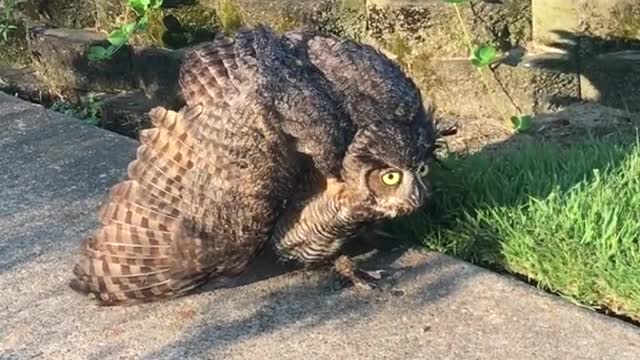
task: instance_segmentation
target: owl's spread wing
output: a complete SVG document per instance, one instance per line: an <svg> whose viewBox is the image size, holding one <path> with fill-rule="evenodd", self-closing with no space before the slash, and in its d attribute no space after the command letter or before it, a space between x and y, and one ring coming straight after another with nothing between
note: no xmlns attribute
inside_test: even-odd
<svg viewBox="0 0 640 360"><path fill-rule="evenodd" d="M278 115L263 90L264 72L258 68L251 33L234 42L224 39L192 51L183 64L180 82L188 105L178 113L158 108L150 113L155 128L143 131L136 159L128 167L129 179L115 186L100 211L101 227L83 243L81 258L74 267L75 278L70 285L78 291L92 293L104 304L118 304L152 300L180 295L202 284L214 275L233 275L242 271L253 256L268 239L285 200L295 186L300 169L297 165L300 161L292 143L278 128Z"/></svg>
<svg viewBox="0 0 640 360"><path fill-rule="evenodd" d="M197 162L211 163L209 159L202 158L189 131L201 120L202 106L184 107L179 113L159 108L152 110L150 114L154 128L143 131L140 138L142 144L138 149L136 159L128 166L128 179L114 186L99 211L100 227L83 242L81 257L74 267L73 272L76 277L70 284L75 290L94 294L104 304L130 303L178 295L202 284L206 280L210 270L198 254L206 250L200 238L191 235L185 231L183 220L185 210L190 208L183 195L188 187L187 175Z"/></svg>

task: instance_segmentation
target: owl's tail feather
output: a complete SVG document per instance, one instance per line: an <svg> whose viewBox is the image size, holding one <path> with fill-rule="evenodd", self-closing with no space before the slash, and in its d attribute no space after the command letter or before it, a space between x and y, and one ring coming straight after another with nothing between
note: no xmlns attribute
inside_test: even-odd
<svg viewBox="0 0 640 360"><path fill-rule="evenodd" d="M195 153L189 130L202 110L199 106L185 108L178 113L160 108L153 109L150 114L154 128L143 131L140 138L142 144L138 149L136 158L128 167L129 179L121 182L113 187L98 215L101 225L95 232L84 241L80 260L75 265L73 271L75 278L69 284L75 291L94 294L103 305L116 305L143 302L180 295L201 285L208 279L208 273L197 267L197 264L181 261L180 253L197 249L200 244L199 240L188 236L182 227L182 214L188 207L184 199L186 173L199 161Z"/></svg>

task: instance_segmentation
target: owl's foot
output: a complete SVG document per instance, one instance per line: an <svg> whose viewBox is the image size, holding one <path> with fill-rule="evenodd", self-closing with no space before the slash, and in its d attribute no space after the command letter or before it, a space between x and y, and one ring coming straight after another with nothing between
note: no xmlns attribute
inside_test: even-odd
<svg viewBox="0 0 640 360"><path fill-rule="evenodd" d="M384 270L366 271L358 268L354 261L350 258L343 255L336 260L334 264L334 270L337 276L337 280L342 283L336 287L341 288L345 286L345 282L353 285L361 289L368 290L379 290L380 288L376 282L377 281L382 279L384 275Z"/></svg>

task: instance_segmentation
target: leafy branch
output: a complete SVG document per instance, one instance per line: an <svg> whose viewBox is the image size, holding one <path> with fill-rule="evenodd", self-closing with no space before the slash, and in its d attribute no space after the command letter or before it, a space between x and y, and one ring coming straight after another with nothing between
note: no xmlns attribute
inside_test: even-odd
<svg viewBox="0 0 640 360"><path fill-rule="evenodd" d="M146 31L148 27L148 10L160 8L162 4L162 0L128 0L125 16L124 24L117 29L114 30L108 35L107 40L110 44L108 47L96 46L89 47L88 56L89 60L94 61L101 61L109 59L122 47L128 43L130 38L138 32ZM135 21L131 22L126 21L133 11L135 17Z"/></svg>
<svg viewBox="0 0 640 360"><path fill-rule="evenodd" d="M532 125L532 118L530 115L522 114L515 102L513 104L518 114L508 118L502 111L496 100L483 70L489 68L492 72L493 70L490 66L500 60L498 56L498 51L494 46L486 44L476 47L473 46L458 5L469 3L473 0L441 0L446 3L453 5L467 45L470 54L470 62L476 68L485 87L490 97L494 107L503 119L509 119L513 126L515 132L524 132L530 129ZM507 92L503 87L503 91Z"/></svg>

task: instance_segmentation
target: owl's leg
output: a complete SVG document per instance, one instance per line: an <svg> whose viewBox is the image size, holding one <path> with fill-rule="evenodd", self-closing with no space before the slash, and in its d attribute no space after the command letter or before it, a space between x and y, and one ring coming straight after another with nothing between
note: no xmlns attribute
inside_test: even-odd
<svg viewBox="0 0 640 360"><path fill-rule="evenodd" d="M363 229L364 224L352 218L348 212L342 211L349 203L349 199L344 199L343 184L337 181L328 180L321 185L319 189L306 194L302 193L297 197L293 199L284 213L278 221L271 239L277 254L284 259L294 260L309 268L314 268L320 266L331 266L334 274L341 282L347 282L364 289L376 289L380 288L374 282L382 278L382 271L366 271L359 269L354 260L344 254L343 250L346 244L351 242Z"/></svg>

